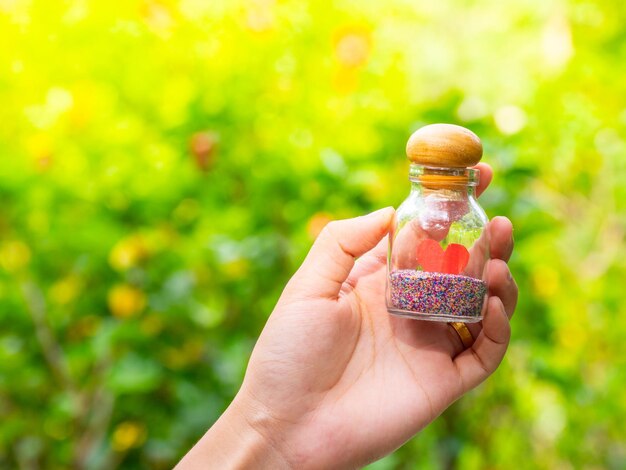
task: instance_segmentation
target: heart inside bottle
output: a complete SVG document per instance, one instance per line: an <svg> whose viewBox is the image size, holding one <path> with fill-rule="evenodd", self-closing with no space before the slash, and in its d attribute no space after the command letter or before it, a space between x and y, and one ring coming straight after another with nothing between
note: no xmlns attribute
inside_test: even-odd
<svg viewBox="0 0 626 470"><path fill-rule="evenodd" d="M417 250L417 259L423 271L432 272L437 272L451 274L460 274L468 264L470 255L468 251L463 245L457 244L449 244L445 251L435 240L429 239L425 239L419 246Z"/></svg>

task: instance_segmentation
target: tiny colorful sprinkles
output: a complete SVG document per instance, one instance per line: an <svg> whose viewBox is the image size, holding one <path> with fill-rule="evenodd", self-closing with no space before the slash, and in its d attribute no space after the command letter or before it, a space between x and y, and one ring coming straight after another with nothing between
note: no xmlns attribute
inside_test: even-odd
<svg viewBox="0 0 626 470"><path fill-rule="evenodd" d="M399 270L391 273L390 280L391 303L396 309L431 315L441 315L459 317L480 317L487 288L486 283L481 280L461 275L409 270Z"/></svg>

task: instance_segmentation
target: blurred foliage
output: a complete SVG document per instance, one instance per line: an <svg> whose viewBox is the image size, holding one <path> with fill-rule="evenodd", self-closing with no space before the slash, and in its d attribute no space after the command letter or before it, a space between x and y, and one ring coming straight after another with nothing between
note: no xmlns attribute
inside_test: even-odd
<svg viewBox="0 0 626 470"><path fill-rule="evenodd" d="M370 468L626 468L626 306L621 293L626 279L626 103L626 8L618 1L463 0L416 1L170 0L87 1L0 0L0 468L169 468L213 422L238 389L250 350L286 281L300 263L317 232L329 219L353 216L402 201L408 189L403 148L410 131L429 122L455 122L469 127L484 138L486 160L497 170L494 184L481 200L489 215L505 214L515 222L516 252L511 263L522 293L509 354L497 374L406 445Z"/></svg>

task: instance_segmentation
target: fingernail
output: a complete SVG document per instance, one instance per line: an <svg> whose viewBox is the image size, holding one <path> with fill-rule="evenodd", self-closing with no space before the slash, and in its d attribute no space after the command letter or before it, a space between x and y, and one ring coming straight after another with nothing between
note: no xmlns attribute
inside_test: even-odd
<svg viewBox="0 0 626 470"><path fill-rule="evenodd" d="M508 243L510 247L510 251L512 252L515 246L515 242L513 234L513 232L511 232L511 236Z"/></svg>
<svg viewBox="0 0 626 470"><path fill-rule="evenodd" d="M500 303L500 309L502 314L508 319L509 319L508 315L505 309L503 304L502 303L501 301Z"/></svg>

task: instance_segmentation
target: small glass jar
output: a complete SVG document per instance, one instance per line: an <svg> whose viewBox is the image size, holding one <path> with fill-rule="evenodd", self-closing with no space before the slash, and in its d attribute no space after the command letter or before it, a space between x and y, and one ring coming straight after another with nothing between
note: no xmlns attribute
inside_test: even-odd
<svg viewBox="0 0 626 470"><path fill-rule="evenodd" d="M487 305L487 262L489 258L488 218L474 196L479 179L479 169L469 168L479 162L482 155L482 146L477 136L462 127L445 124L435 124L416 131L407 143L407 154L411 162L410 172L411 190L408 197L396 211L396 218L389 237L388 269L386 302L389 313L417 319L452 322L479 322Z"/></svg>

